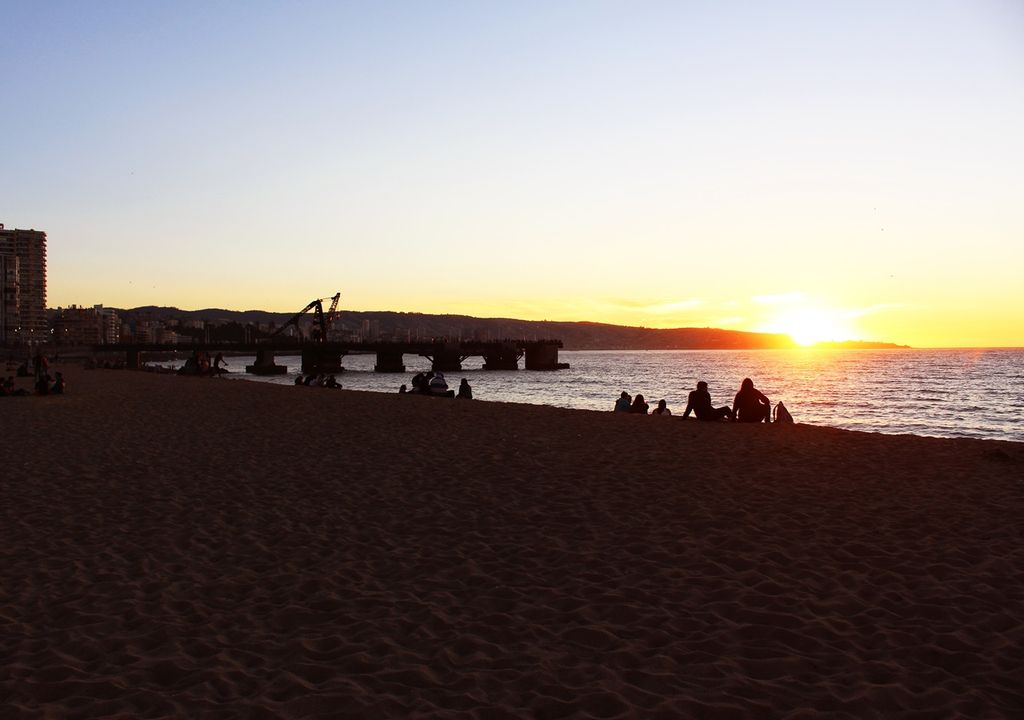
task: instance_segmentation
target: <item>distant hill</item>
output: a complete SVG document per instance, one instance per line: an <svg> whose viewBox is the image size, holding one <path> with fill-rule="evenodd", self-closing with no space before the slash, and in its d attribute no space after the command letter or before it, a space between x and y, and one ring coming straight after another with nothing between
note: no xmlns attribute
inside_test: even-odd
<svg viewBox="0 0 1024 720"><path fill-rule="evenodd" d="M382 311L345 311L339 316L342 331L358 332L367 320L383 335L397 338L414 337L453 337L491 339L509 338L560 339L567 350L626 350L715 349L778 349L799 347L788 335L746 332L709 328L656 329L587 322L530 321L507 318L480 318L462 315L443 315ZM117 311L123 318L143 320L204 320L212 323L269 324L281 325L295 313L277 313L258 310L238 311L214 308L188 311L172 307L145 306ZM903 347L884 343L840 343L822 346L888 348Z"/></svg>

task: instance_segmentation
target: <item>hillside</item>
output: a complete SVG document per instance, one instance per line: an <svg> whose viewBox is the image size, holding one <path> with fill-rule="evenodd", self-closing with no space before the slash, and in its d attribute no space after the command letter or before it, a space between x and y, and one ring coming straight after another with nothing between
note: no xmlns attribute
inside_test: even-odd
<svg viewBox="0 0 1024 720"><path fill-rule="evenodd" d="M479 318L462 315L442 315L381 311L343 311L340 316L340 329L347 332L357 332L369 321L381 335L398 338L415 337L453 337L491 339L507 338L560 339L568 350L673 349L773 349L798 347L789 336L708 328L655 329L588 322L531 321L506 318ZM213 308L190 311L171 307L146 306L118 311L126 320L202 320L217 324L229 323L248 324L282 324L292 317L293 313L276 313L259 310L237 311ZM832 343L837 347L895 348L900 346L884 343Z"/></svg>

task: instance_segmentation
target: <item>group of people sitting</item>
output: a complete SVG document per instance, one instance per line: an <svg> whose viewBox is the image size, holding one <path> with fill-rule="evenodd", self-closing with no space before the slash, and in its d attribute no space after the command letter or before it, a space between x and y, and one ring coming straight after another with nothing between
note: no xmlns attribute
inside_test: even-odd
<svg viewBox="0 0 1024 720"><path fill-rule="evenodd" d="M38 374L34 384L34 395L62 394L66 393L66 383L62 373L58 371L52 378L47 371L43 371ZM8 376L0 385L0 397L23 396L33 394L23 388L17 387L13 376Z"/></svg>
<svg viewBox="0 0 1024 720"><path fill-rule="evenodd" d="M201 350L195 350L191 355L177 372L180 375L198 375L202 376L211 375L218 375L230 372L227 368L227 363L222 353L218 352L212 361L208 353Z"/></svg>
<svg viewBox="0 0 1024 720"><path fill-rule="evenodd" d="M731 407L725 406L715 407L712 402L707 383L703 381L698 382L695 390L689 392L686 408L682 416L685 420L693 413L697 420L718 422L725 421L749 423L772 422L773 413L770 399L754 387L753 380L745 377ZM632 398L624 390L614 405L614 411L648 415L649 407L641 393ZM775 422L792 422L792 416L780 401L775 407ZM672 416L666 402L663 398L655 410L651 411L650 415Z"/></svg>
<svg viewBox="0 0 1024 720"><path fill-rule="evenodd" d="M643 395L638 393L635 397L631 397L627 392L623 391L614 406L614 411L648 415L649 406ZM666 400L660 399L655 410L650 412L651 415L666 416L673 415L667 406Z"/></svg>
<svg viewBox="0 0 1024 720"><path fill-rule="evenodd" d="M341 389L342 385L337 380L335 375L328 375L311 373L305 376L300 373L295 377L294 385L301 386L324 387L334 389Z"/></svg>
<svg viewBox="0 0 1024 720"><path fill-rule="evenodd" d="M457 393L449 388L446 380L442 372L429 371L425 373L418 373L411 379L412 390L408 389L406 385L402 384L399 389L399 394L417 394L464 399L473 399L472 389L467 380L462 377Z"/></svg>

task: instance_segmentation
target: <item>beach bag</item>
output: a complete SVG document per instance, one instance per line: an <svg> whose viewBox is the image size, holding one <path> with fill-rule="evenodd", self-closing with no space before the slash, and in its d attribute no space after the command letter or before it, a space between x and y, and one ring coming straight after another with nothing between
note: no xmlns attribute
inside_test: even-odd
<svg viewBox="0 0 1024 720"><path fill-rule="evenodd" d="M795 423L792 416L781 401L774 407L774 423Z"/></svg>

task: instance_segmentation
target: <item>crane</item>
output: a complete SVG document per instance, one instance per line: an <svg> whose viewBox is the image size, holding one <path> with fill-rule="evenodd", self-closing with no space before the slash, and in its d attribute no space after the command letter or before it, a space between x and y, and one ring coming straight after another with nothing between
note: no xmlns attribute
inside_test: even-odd
<svg viewBox="0 0 1024 720"><path fill-rule="evenodd" d="M315 322L310 337L316 342L323 343L327 341L327 331L328 327L335 317L340 295L340 291L330 298L318 298L311 301L273 333L269 336L272 338L283 332L290 325L295 325L298 329L298 323L303 314L311 310L314 311ZM328 310L324 314L323 304L326 299L332 300Z"/></svg>

